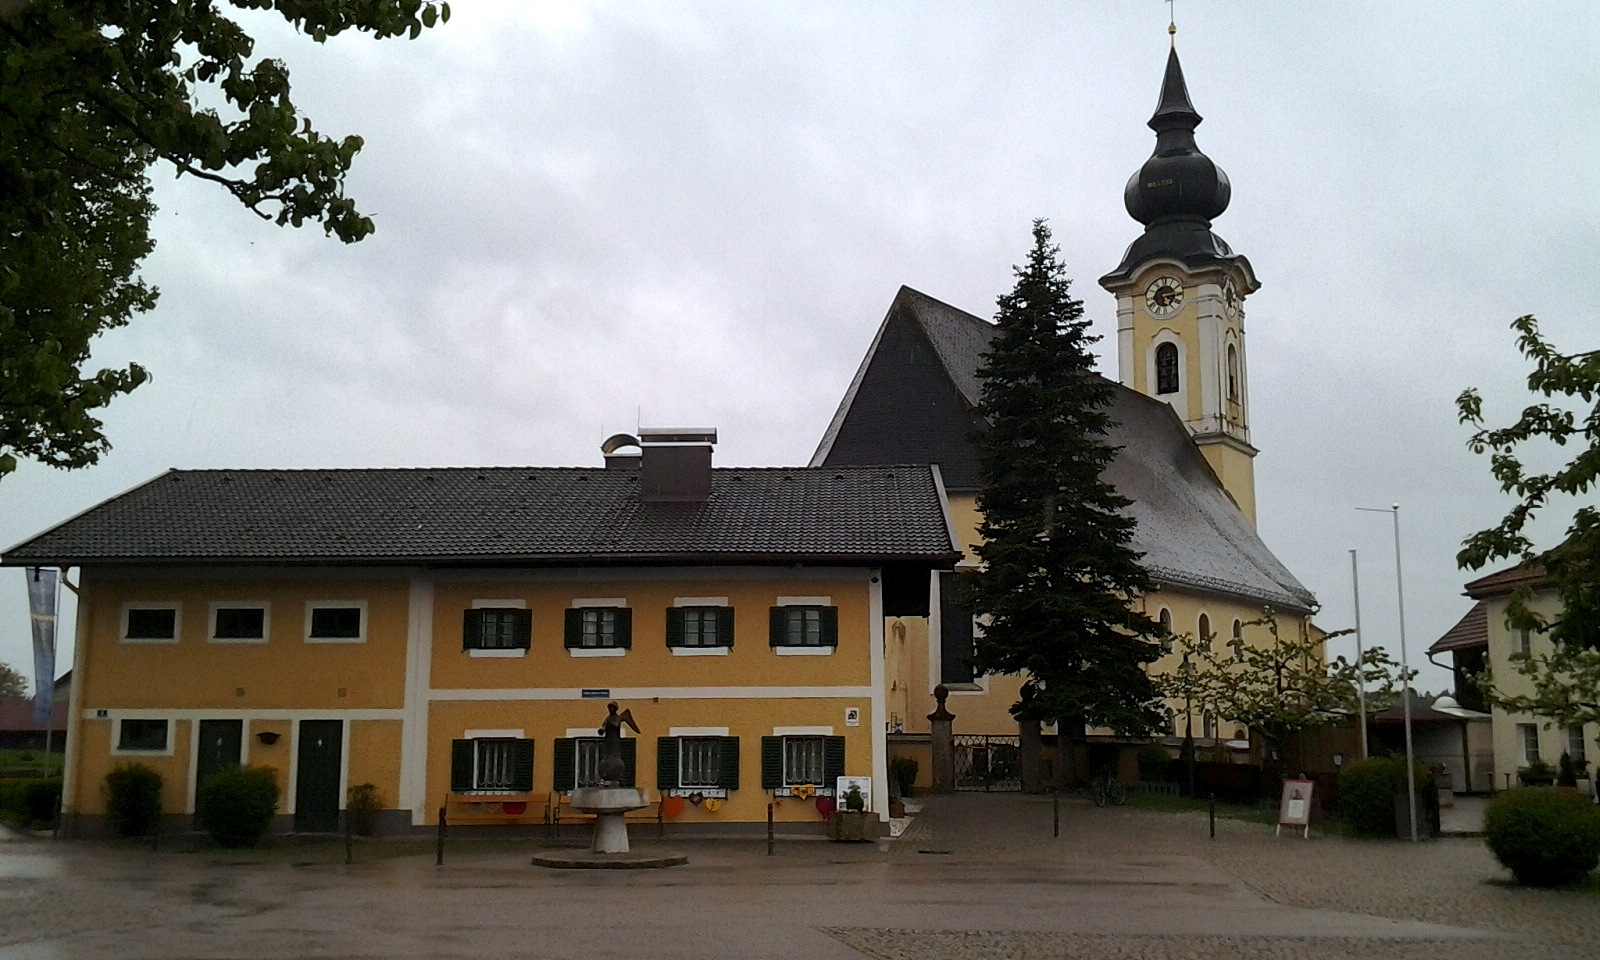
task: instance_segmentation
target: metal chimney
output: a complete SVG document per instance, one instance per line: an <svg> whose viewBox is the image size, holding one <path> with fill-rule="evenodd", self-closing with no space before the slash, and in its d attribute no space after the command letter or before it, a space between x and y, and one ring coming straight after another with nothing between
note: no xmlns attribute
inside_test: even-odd
<svg viewBox="0 0 1600 960"><path fill-rule="evenodd" d="M641 452L641 499L648 503L694 503L707 501L711 486L712 451L717 439L715 428L653 428L640 430L638 441Z"/></svg>

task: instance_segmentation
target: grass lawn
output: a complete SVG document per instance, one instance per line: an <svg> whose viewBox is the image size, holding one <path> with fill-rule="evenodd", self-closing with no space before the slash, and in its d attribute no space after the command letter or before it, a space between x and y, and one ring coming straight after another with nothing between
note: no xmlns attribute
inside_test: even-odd
<svg viewBox="0 0 1600 960"><path fill-rule="evenodd" d="M1127 802L1128 806L1155 812L1177 813L1182 812L1207 812L1210 807L1209 800L1163 795L1143 795L1131 790ZM1269 824L1275 823L1275 808L1264 810L1259 806L1231 804L1218 801L1215 806L1217 818Z"/></svg>

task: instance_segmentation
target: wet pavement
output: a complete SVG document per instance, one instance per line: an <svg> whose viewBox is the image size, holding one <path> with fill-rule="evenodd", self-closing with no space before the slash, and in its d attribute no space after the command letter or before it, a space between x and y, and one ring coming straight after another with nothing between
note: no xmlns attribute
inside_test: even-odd
<svg viewBox="0 0 1600 960"><path fill-rule="evenodd" d="M454 842L438 868L428 844L363 844L348 867L340 844L275 845L262 851L166 851L93 843L25 840L0 846L0 958L35 960L166 958L623 958L1046 958L1373 957L1377 958L1593 957L1588 941L1600 927L1600 894L1511 889L1479 840L1449 839L1425 843L1274 837L1272 827L1222 820L1212 841L1204 816L1095 808L1078 799L1062 802L1061 835L1053 838L1051 801L1017 794L934 798L900 839L874 846L781 840L773 857L760 839L634 843L689 855L688 866L637 872L547 870L529 865L537 842Z"/></svg>

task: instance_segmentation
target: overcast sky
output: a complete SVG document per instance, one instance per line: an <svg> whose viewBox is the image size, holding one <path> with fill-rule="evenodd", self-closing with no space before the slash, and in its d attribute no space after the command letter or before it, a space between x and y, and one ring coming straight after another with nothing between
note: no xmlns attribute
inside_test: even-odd
<svg viewBox="0 0 1600 960"><path fill-rule="evenodd" d="M342 38L320 47L268 19L252 19L262 53L289 61L298 104L323 132L365 137L348 189L379 231L357 246L260 222L211 187L157 171L157 249L143 273L163 291L157 309L101 341L102 362L141 361L154 379L104 416L114 450L96 467L67 474L28 464L0 483L0 545L8 547L169 468L472 465L598 465L604 437L643 425L715 425L720 465L805 464L900 284L987 318L1028 249L1031 218L1047 217L1101 342L1102 370L1115 377L1114 300L1096 285L1141 229L1122 209L1122 185L1154 147L1149 129L1168 45L1165 2L808 3L456 2L452 22L414 42ZM1178 43L1205 150L1232 178L1234 199L1214 230L1251 261L1264 287L1246 302L1259 521L1266 542L1320 599L1327 629L1352 625L1350 549L1359 550L1364 637L1399 654L1391 518L1354 510L1400 502L1407 639L1412 662L1469 608L1453 557L1462 539L1508 507L1455 421L1453 398L1470 384L1483 387L1491 420L1509 420L1527 399L1509 321L1532 312L1562 350L1594 349L1600 285L1600 8L1590 3L1178 2ZM0 570L0 659L31 673L23 573ZM1565 526L1540 527L1548 544Z"/></svg>

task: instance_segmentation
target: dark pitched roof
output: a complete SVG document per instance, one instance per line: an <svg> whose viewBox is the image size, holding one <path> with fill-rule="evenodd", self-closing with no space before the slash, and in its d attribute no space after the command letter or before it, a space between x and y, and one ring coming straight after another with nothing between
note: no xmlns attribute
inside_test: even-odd
<svg viewBox="0 0 1600 960"><path fill-rule="evenodd" d="M1290 611L1308 612L1316 599L1273 555L1227 493L1169 405L1113 383L1108 442L1121 448L1105 476L1133 505L1129 510L1138 522L1131 546L1144 554L1144 565L1159 582L1220 593ZM938 464L952 491L974 491L978 485L977 459L964 424L980 425L976 410L982 389L976 373L995 329L989 322L903 286L813 457L813 465L861 464L905 459L908 451L920 451ZM960 415L933 415L928 398L939 395L931 383L936 378L961 406Z"/></svg>
<svg viewBox="0 0 1600 960"><path fill-rule="evenodd" d="M710 497L705 503L641 503L638 471L595 468L490 468L171 471L11 549L2 559L5 566L38 563L64 565L170 563L560 564L801 562L834 565L876 562L947 564L957 558L936 470L928 466L878 466L854 468L715 468Z"/></svg>
<svg viewBox="0 0 1600 960"><path fill-rule="evenodd" d="M1474 599L1506 594L1523 585L1538 586L1543 584L1546 574L1543 566L1537 564L1531 567L1520 564L1486 575L1465 584L1464 590L1467 595Z"/></svg>
<svg viewBox="0 0 1600 960"><path fill-rule="evenodd" d="M1487 603L1480 600L1453 626L1431 645L1426 653L1431 654L1450 651L1487 648L1488 642Z"/></svg>

